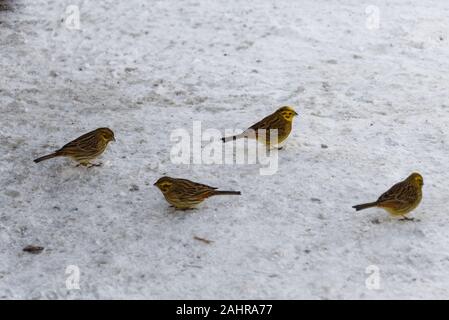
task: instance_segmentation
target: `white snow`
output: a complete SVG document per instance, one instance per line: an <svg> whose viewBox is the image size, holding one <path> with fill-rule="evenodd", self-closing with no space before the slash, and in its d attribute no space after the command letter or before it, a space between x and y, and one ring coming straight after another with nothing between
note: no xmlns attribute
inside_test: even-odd
<svg viewBox="0 0 449 320"><path fill-rule="evenodd" d="M175 0L154 1L10 0L13 11L0 11L0 298L83 299L97 298L286 299L448 298L449 291L449 218L447 210L449 183L449 100L449 2L435 0L369 1L345 0L216 1ZM299 113L285 150L279 151L279 171L273 176L261 176L257 165L175 165L170 162L170 133L179 127L191 130L193 120L201 120L203 128L244 129L285 103L294 106ZM424 202L410 215L421 221L399 222L377 208L357 213L350 206L375 199L379 194L415 170L424 176ZM61 158L34 165L32 160L101 125L114 129L117 139L102 157L104 167L87 170ZM226 189L242 190L242 197L217 197L208 200L195 211L173 213L153 183L166 173ZM80 31L66 28L66 8L70 5L80 6ZM67 290L65 270L71 264L80 269L80 290ZM379 267L380 289L367 289L365 269L372 265ZM45 250L37 255L21 252L29 244L45 246ZM371 28L372 12L366 7L379 8L379 28ZM196 236L215 241L209 245L192 238Z"/></svg>

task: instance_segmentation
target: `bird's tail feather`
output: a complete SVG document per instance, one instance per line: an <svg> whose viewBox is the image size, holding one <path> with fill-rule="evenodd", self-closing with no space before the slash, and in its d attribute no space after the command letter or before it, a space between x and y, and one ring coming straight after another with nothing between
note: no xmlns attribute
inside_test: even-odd
<svg viewBox="0 0 449 320"><path fill-rule="evenodd" d="M212 195L241 195L241 192L239 191L214 191Z"/></svg>
<svg viewBox="0 0 449 320"><path fill-rule="evenodd" d="M41 157L34 160L35 163L39 163L39 162L43 161L59 156L59 154L55 152L56 153L49 154Z"/></svg>
<svg viewBox="0 0 449 320"><path fill-rule="evenodd" d="M242 134L232 136L224 137L221 139L223 142L224 143L234 140L235 140L245 137L245 136L242 132Z"/></svg>
<svg viewBox="0 0 449 320"><path fill-rule="evenodd" d="M356 210L357 211L358 211L369 208L377 206L377 202L373 202L369 203L361 204L353 206Z"/></svg>

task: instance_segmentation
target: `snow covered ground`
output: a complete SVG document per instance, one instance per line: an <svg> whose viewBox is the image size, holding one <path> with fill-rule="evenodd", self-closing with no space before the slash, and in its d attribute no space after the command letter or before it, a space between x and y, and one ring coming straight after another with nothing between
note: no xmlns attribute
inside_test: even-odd
<svg viewBox="0 0 449 320"><path fill-rule="evenodd" d="M389 1L327 0L234 1L168 0L160 1L10 0L11 10L0 13L0 298L151 298L346 299L445 298L449 296L449 217L447 208L449 193L449 2L414 0ZM192 130L192 121L200 120L204 129L243 129L286 103L300 112L286 148L279 152L279 170L275 175L261 176L258 165L174 165L170 160L170 133L177 128ZM351 205L372 200L414 170L424 174L424 200L411 215L421 221L400 223L376 208L356 214ZM68 160L56 159L36 165L32 160L101 125L114 129L117 139L102 157L105 166L88 170L76 167ZM226 189L242 190L242 197L216 197L204 203L199 210L173 213L153 183L163 174L191 179ZM79 290L69 290L74 276L70 264L80 269ZM80 30L70 28L74 12L72 4L80 9ZM22 248L31 244L46 247L39 255L22 252ZM380 288L374 291L371 280L378 275ZM209 245L193 238L197 236L214 241Z"/></svg>

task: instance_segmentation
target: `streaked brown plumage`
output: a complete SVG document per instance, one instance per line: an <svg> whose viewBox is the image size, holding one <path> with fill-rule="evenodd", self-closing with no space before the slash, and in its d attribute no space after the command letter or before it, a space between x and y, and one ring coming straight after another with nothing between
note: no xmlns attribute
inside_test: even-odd
<svg viewBox="0 0 449 320"><path fill-rule="evenodd" d="M405 215L415 209L419 204L422 198L423 177L418 173L413 173L403 181L396 184L380 196L377 201L353 206L357 211L373 207L379 207L384 209L394 216L403 216L405 220Z"/></svg>
<svg viewBox="0 0 449 320"><path fill-rule="evenodd" d="M194 207L209 197L217 195L241 195L240 191L220 191L213 187L198 183L185 179L173 178L165 176L159 179L154 185L158 187L168 202L177 209L189 209Z"/></svg>
<svg viewBox="0 0 449 320"><path fill-rule="evenodd" d="M73 159L83 166L94 166L90 162L102 154L110 141L115 141L114 133L108 128L100 128L85 134L68 143L58 150L53 153L44 156L34 160L35 164L42 161L57 157L68 157Z"/></svg>
<svg viewBox="0 0 449 320"><path fill-rule="evenodd" d="M222 138L222 142L226 142L243 138L254 138L263 143L270 146L271 142L270 137L270 130L277 130L277 141L275 141L275 144L279 144L285 140L289 135L292 129L292 122L294 117L298 115L296 111L292 107L288 106L283 106L276 111L250 127L242 133L238 135L227 137ZM263 130L261 129L265 130L265 134L259 135L259 130Z"/></svg>

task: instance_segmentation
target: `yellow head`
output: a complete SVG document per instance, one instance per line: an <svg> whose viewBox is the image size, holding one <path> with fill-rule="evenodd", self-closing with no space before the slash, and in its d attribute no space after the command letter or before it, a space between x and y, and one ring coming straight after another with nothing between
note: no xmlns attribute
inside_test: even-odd
<svg viewBox="0 0 449 320"><path fill-rule="evenodd" d="M174 183L174 179L166 176L160 178L153 184L160 189L163 194L164 194L170 190Z"/></svg>
<svg viewBox="0 0 449 320"><path fill-rule="evenodd" d="M288 106L284 106L280 108L274 113L276 113L280 115L286 120L291 122L295 116L299 115L298 114L292 107Z"/></svg>
<svg viewBox="0 0 449 320"><path fill-rule="evenodd" d="M113 132L111 129L107 128L98 128L96 131L97 136L100 137L107 142L114 141L115 141L115 137Z"/></svg>
<svg viewBox="0 0 449 320"><path fill-rule="evenodd" d="M421 187L422 187L424 183L423 182L423 178L420 174L415 172L416 173L412 173L407 179L407 181L409 181L415 185Z"/></svg>

